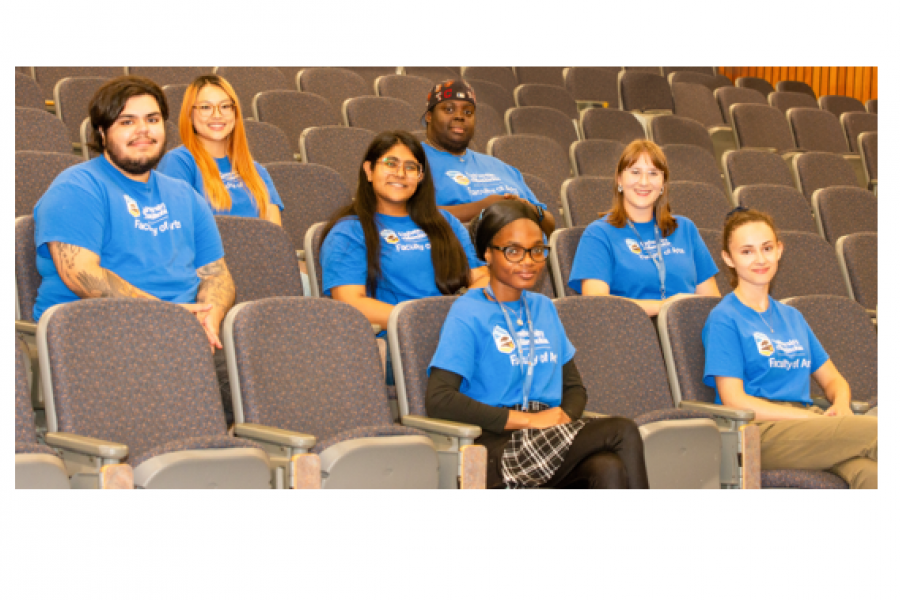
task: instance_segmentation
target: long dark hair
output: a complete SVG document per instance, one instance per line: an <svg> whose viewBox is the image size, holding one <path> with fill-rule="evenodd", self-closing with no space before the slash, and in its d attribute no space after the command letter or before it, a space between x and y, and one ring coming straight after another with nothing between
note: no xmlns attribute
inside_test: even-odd
<svg viewBox="0 0 900 600"><path fill-rule="evenodd" d="M367 273L366 289L369 296L374 298L378 279L381 275L380 255L381 239L375 224L377 200L372 183L368 181L363 164L368 162L373 171L376 167L376 161L386 155L393 146L401 144L408 148L423 168L423 178L418 183L415 193L407 202L407 208L410 218L426 235L431 245L431 256L434 269L436 287L445 295L454 294L468 284L469 266L465 252L449 223L437 208L433 181L427 158L421 145L415 137L406 131L398 130L379 133L370 144L360 165L357 191L353 202L335 212L326 224L322 237L323 243L332 229L342 219L353 216L358 218L363 230L366 247Z"/></svg>
<svg viewBox="0 0 900 600"><path fill-rule="evenodd" d="M507 225L520 219L527 219L533 221L540 229L540 223L534 210L520 201L510 199L497 202L484 209L480 215L472 222L470 232L476 252L476 256L485 261L485 253L495 236Z"/></svg>

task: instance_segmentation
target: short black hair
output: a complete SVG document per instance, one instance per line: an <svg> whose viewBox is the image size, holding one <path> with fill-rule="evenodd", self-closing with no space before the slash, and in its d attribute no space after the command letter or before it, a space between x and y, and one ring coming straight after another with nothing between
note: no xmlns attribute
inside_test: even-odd
<svg viewBox="0 0 900 600"><path fill-rule="evenodd" d="M103 153L105 147L101 131L105 132L115 121L121 113L129 99L135 96L148 95L153 96L156 100L164 120L168 118L168 107L165 95L161 88L154 82L148 78L136 76L121 76L110 80L96 90L89 103L89 113L91 125L91 140L88 147L99 153Z"/></svg>

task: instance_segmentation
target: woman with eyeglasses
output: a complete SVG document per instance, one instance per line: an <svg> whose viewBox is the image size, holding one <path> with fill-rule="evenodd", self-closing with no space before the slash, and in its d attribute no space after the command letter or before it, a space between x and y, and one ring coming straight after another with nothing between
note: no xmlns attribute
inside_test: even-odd
<svg viewBox="0 0 900 600"><path fill-rule="evenodd" d="M670 209L666 190L669 174L666 158L659 146L648 140L635 140L626 147L618 162L613 206L585 229L577 249L568 283L571 288L583 295L602 296L609 295L618 296L634 301L651 317L656 316L665 301L676 296L686 295L721 296L714 277L718 270L694 223L685 217L673 215Z"/></svg>
<svg viewBox="0 0 900 600"><path fill-rule="evenodd" d="M383 337L392 308L402 301L433 296L454 294L463 288L485 285L486 274L481 262L476 258L468 233L458 219L437 207L431 173L422 146L410 133L403 131L388 131L377 134L367 149L360 167L358 187L353 202L335 213L324 228L321 255L324 294L356 307L374 324L381 327Z"/></svg>
<svg viewBox="0 0 900 600"><path fill-rule="evenodd" d="M573 358L575 353L551 299L531 291L549 255L536 213L516 200L502 200L485 209L472 225L476 252L488 265L491 280L486 288L470 290L453 304L442 328L438 347L430 364L426 408L430 417L479 425L483 433L476 441L488 449L487 486L514 488L542 487L561 488L648 488L641 436L633 420L618 417L594 419L582 418L587 395Z"/></svg>
<svg viewBox="0 0 900 600"><path fill-rule="evenodd" d="M232 86L223 78L217 75L204 75L195 79L186 90L179 118L179 130L183 145L168 152L159 164L158 170L165 175L186 181L206 198L214 214L247 217L260 217L281 226L281 211L285 208L266 169L252 160L243 124L242 110Z"/></svg>

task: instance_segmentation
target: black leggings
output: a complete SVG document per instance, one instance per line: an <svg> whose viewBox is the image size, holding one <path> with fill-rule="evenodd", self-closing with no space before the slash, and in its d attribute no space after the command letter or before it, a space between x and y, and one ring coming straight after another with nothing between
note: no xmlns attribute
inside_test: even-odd
<svg viewBox="0 0 900 600"><path fill-rule="evenodd" d="M576 436L562 464L554 475L543 487L554 488L626 489L648 489L648 483L642 439L636 424L629 419L618 417L590 419Z"/></svg>

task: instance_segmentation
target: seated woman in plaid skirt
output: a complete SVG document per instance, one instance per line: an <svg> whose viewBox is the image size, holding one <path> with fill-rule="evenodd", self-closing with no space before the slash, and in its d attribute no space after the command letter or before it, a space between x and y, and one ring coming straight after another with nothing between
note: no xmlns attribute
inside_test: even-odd
<svg viewBox="0 0 900 600"><path fill-rule="evenodd" d="M487 487L618 488L648 488L641 435L633 421L623 418L581 419L587 396L573 358L575 353L550 298L529 291L538 279L548 253L535 212L517 200L503 200L484 210L472 226L476 255L487 262L491 281L485 289L472 289L453 304L442 329L439 345L430 365L426 405L429 416L479 425L484 432L476 441L488 448Z"/></svg>

